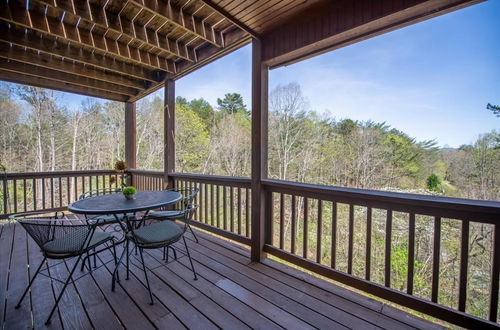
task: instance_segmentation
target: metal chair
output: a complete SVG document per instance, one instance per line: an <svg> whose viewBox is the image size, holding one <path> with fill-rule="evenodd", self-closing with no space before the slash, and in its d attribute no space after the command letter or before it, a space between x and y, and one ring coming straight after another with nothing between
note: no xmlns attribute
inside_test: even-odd
<svg viewBox="0 0 500 330"><path fill-rule="evenodd" d="M194 199L199 192L199 188L187 188L185 189L172 189L172 190L180 193L183 197L179 203L177 204L177 208L173 210L166 210L151 212L149 213L148 217L152 219L161 220L159 221L168 220L172 221L179 220L183 220L185 216L186 211L192 208L193 202ZM197 243L199 243L198 239L190 224L188 221L187 227L190 231L194 237Z"/></svg>
<svg viewBox="0 0 500 330"><path fill-rule="evenodd" d="M107 248L95 251L96 248L108 242L113 243L114 238L111 234L95 230L100 225L99 220L90 220L85 224L71 224L61 219L57 216L49 217L41 215L33 217L26 217L26 215L20 214L12 217L23 227L40 248L44 258L36 270L15 308L18 309L33 283L38 274L41 274L64 284L45 323L47 325L49 324L52 316L56 309L65 290L69 283L73 283L81 277L74 280L73 275L83 256L88 254L92 249L97 253L109 249ZM77 261L73 265L68 277L64 282L51 277L47 274L41 272L42 266L46 263L47 271L49 267L48 259L54 259L58 260L72 258L77 257ZM113 254L116 265L116 252L113 244Z"/></svg>
<svg viewBox="0 0 500 330"><path fill-rule="evenodd" d="M139 251L140 259L151 301L150 305L154 304L153 297L150 286L143 254L143 249L151 249L166 248L177 242L182 238L191 267L194 275L194 279L197 280L197 276L184 235L189 225L189 221L196 210L198 206L190 206L188 209L184 210L182 220L184 225L179 225L172 221L161 221L129 231L126 238L135 244ZM112 291L114 291L115 283L115 273L117 273L117 269L114 270L112 284ZM119 265L125 253L129 254L128 247L122 253L118 262Z"/></svg>

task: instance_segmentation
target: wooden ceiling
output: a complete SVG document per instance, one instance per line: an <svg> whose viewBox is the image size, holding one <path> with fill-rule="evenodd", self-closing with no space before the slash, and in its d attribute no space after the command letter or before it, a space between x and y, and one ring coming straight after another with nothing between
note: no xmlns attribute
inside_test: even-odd
<svg viewBox="0 0 500 330"><path fill-rule="evenodd" d="M330 45L329 36L360 27L365 36L371 23L377 33L384 32L384 24L389 27L397 27L392 14L396 12L408 22L438 12L446 4L458 4L478 2L480 0L334 0L47 0L0 0L0 80L38 86L120 101L134 101L163 86L165 79L177 79L257 38L263 40L270 61L279 58L282 63L290 59L282 57L301 48L306 49L293 58L299 58L326 39ZM427 7L415 16L410 9L426 3ZM350 20L356 13L363 16L356 20ZM335 30L329 22L337 22ZM385 17L390 25L380 20Z"/></svg>
<svg viewBox="0 0 500 330"><path fill-rule="evenodd" d="M50 88L121 101L133 101L162 86L167 77L176 79L217 58L247 43L267 26L272 25L278 16L297 8L308 1L241 1L165 0L1 0L0 7L0 79L20 83ZM229 11L236 14L241 20L235 21Z"/></svg>

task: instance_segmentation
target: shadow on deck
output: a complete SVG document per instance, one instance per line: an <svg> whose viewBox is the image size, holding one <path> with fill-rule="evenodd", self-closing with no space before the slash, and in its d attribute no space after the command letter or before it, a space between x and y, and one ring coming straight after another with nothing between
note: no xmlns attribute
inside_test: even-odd
<svg viewBox="0 0 500 330"><path fill-rule="evenodd" d="M241 329L245 328L268 329L286 328L290 329L309 328L335 329L339 328L376 329L438 328L438 326L410 315L402 311L268 259L263 263L250 263L247 249L211 235L197 231L200 243L195 243L190 234L186 234L199 279L194 282L187 257L154 269L150 279L156 302L153 306L149 305L148 295L144 283L143 273L135 265L131 265L132 275L129 281L122 280L116 291L111 293L111 263L97 269L68 288L52 321L51 328L102 329L132 328L139 329L159 328L226 329ZM54 292L58 292L62 285L43 276L37 277L29 298L24 301L20 309L14 309L14 305L27 284L28 276L42 259L37 246L19 225L0 225L0 328L9 329L41 328L54 300ZM149 251L145 256L147 265L154 268L162 264L162 251ZM63 263L53 269L51 275L62 279L66 278L69 265ZM107 252L102 254L98 263L111 260L111 254ZM183 250L180 243L177 248Z"/></svg>

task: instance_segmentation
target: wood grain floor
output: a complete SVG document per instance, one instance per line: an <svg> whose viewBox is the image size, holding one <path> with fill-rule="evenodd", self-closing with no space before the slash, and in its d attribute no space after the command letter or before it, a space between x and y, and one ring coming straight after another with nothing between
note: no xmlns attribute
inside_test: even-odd
<svg viewBox="0 0 500 330"><path fill-rule="evenodd" d="M136 260L132 258L132 275L129 281L122 280L115 293L110 290L112 263L108 263L98 268L68 287L50 325L51 329L151 329L155 328L166 329L250 329L309 329L313 328L330 329L430 329L438 326L376 301L271 260L267 260L263 263L250 263L247 249L203 232L197 231L200 242L196 244L190 233L186 234L199 279L194 281L187 257L181 257L184 246L178 243L179 256L178 261L165 264L160 250L150 250L145 255L146 263L151 270L150 279L156 302L151 307L144 283L144 277ZM42 257L37 246L18 224L0 225L0 329L44 328L44 322L62 285L43 276L39 276L21 308L16 310L14 306ZM73 261L69 260L50 269L50 275L64 280ZM100 255L97 266L111 260L112 256L108 251Z"/></svg>

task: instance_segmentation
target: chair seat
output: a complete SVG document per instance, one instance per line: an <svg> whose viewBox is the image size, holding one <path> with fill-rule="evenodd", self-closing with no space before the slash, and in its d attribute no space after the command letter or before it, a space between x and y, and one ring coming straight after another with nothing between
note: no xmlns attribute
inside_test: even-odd
<svg viewBox="0 0 500 330"><path fill-rule="evenodd" d="M184 211L174 210L168 210L164 211L158 211L149 213L149 217L156 219L166 219L170 220L181 219L184 217L185 213Z"/></svg>
<svg viewBox="0 0 500 330"><path fill-rule="evenodd" d="M70 256L75 255L81 252L82 246L83 240L87 237L88 233L88 229L81 229L77 235L73 233L70 235L63 236L59 238L55 239L44 244L42 248L47 257L58 258L64 258ZM91 238L90 243L86 250L92 249L94 247L104 243L107 241L112 239L114 237L108 233L95 231ZM86 246L86 242L85 244L83 246Z"/></svg>
<svg viewBox="0 0 500 330"><path fill-rule="evenodd" d="M133 235L136 242L136 244L140 245L144 247L156 247L161 246L172 243L176 241L182 236L183 232L180 226L172 222L165 221L167 222L160 222L140 228L134 231Z"/></svg>

